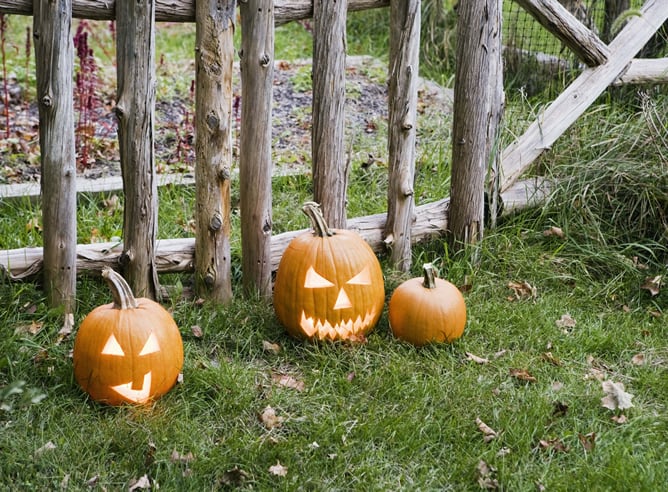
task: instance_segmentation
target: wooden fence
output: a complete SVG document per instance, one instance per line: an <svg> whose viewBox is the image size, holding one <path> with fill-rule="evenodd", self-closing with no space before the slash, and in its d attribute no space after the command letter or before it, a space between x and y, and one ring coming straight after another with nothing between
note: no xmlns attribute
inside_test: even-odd
<svg viewBox="0 0 668 492"><path fill-rule="evenodd" d="M223 302L231 300L230 197L232 81L236 0L113 1L83 0L0 0L0 13L33 15L40 124L44 247L3 252L0 265L16 278L43 271L47 296L52 305L64 304L68 313L73 309L77 271L113 266L121 268L137 295L159 297L158 272L194 270L197 295ZM474 38L469 49L478 52L466 70L458 71L454 85L463 94L480 92L480 74L492 75L481 102L468 96L455 99L455 134L462 135L453 147L453 161L459 162L459 197L415 207L411 189L414 176L420 0L239 0L241 27L240 61L243 96L239 172L243 283L246 291L271 296L271 274L288 242L301 230L272 236L271 187L271 99L274 25L312 16L314 29L312 154L315 200L321 203L330 226L356 229L376 251L389 251L392 264L406 271L410 266L411 243L447 230L449 213L460 215L474 201L473 214L462 221L466 227L481 219L484 178L507 194L523 171L612 83L634 80L634 56L668 17L668 1L648 0L639 15L632 17L614 40L606 46L554 0L516 0L590 65L524 134L501 152L502 168L492 168L491 178L483 177L493 149L494 127L488 122L501 116L493 101L499 94L500 69L489 70L490 57L500 56L500 29L479 12L495 12L494 22L499 23L502 0L480 0L460 3L460 15L470 22L460 27L460 45ZM125 203L123 244L77 245L72 90L73 51L70 34L72 18L117 19L117 111ZM347 11L390 6L389 120L388 141L389 184L388 213L346 220L345 207L347 171L343 139L345 24ZM153 110L155 103L154 37L156 20L196 22L196 238L156 241L157 183L153 160ZM483 145L472 145L481 140L467 137L482 130ZM482 126L463 124L473 116ZM478 171L474 180L466 178L473 167ZM480 28L485 28L485 39L480 41ZM527 203L527 192L517 201ZM514 194L504 200L512 206Z"/></svg>

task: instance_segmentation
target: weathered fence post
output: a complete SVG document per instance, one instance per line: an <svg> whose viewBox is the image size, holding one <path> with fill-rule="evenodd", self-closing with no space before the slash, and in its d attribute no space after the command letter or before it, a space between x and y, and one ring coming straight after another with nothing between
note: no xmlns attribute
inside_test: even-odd
<svg viewBox="0 0 668 492"><path fill-rule="evenodd" d="M246 295L258 294L265 298L270 298L272 293L271 274L272 194L272 124L271 115L274 62L274 25L273 0L242 0L241 7L242 36L240 57L242 90L241 132L240 139L240 196L243 284Z"/></svg>
<svg viewBox="0 0 668 492"><path fill-rule="evenodd" d="M389 81L389 113L388 136L389 164L388 213L384 232L385 244L391 249L390 258L394 266L401 271L409 271L411 264L411 228L413 221L414 199L413 192L415 169L415 154L420 32L420 0L392 0L390 7L390 58Z"/></svg>
<svg viewBox="0 0 668 492"><path fill-rule="evenodd" d="M53 307L62 305L67 313L73 313L76 293L76 247L77 241L76 218L76 168L73 105L73 88L72 79L74 55L71 33L71 0L34 0L33 30L35 41L37 92L40 119L41 179L44 255L44 284L49 305Z"/></svg>
<svg viewBox="0 0 668 492"><path fill-rule="evenodd" d="M491 162L490 156L495 138L499 106L503 104L502 98L498 93L498 82L497 77L501 76L500 64L502 0L471 0L459 3L459 14L457 36L455 86L453 110L453 139L450 220L451 241L454 248L458 249L467 244L476 244L482 239L484 226L484 193L486 173Z"/></svg>
<svg viewBox="0 0 668 492"><path fill-rule="evenodd" d="M347 0L314 0L313 5L314 30L313 35L313 66L312 159L314 198L320 205L327 223L333 228L346 228L346 203L349 163L346 158L344 149L346 32Z"/></svg>
<svg viewBox="0 0 668 492"><path fill-rule="evenodd" d="M125 276L133 291L139 297L154 298L160 294L155 258L155 245L157 233L157 184L154 163L154 138L155 76L155 0L116 0L117 35L117 102L115 110L118 120L119 147L125 199L124 203L123 250L120 260Z"/></svg>
<svg viewBox="0 0 668 492"><path fill-rule="evenodd" d="M202 297L224 303L232 300L230 234L231 208L230 187L232 156L232 80L234 49L235 0L197 0L196 5L196 105L196 204L195 283L197 294Z"/></svg>

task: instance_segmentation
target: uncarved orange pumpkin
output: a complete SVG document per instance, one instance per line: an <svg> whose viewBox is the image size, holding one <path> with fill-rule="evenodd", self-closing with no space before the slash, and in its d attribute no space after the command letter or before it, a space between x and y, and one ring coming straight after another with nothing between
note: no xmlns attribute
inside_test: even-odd
<svg viewBox="0 0 668 492"><path fill-rule="evenodd" d="M374 252L359 234L349 230L329 229L317 203L307 202L302 208L313 224L313 232L306 232L294 238L283 253L277 272L274 288L274 308L278 319L293 336L310 339L326 340L343 340L362 336L371 331L381 315L384 303L384 282L381 267Z"/></svg>
<svg viewBox="0 0 668 492"><path fill-rule="evenodd" d="M395 337L418 346L433 342L452 342L463 334L466 322L466 307L464 299L459 289L448 281L436 277L432 264L425 264L423 268L424 276L410 279L398 286L391 296L388 308L388 312L390 327Z"/></svg>
<svg viewBox="0 0 668 492"><path fill-rule="evenodd" d="M183 345L179 330L171 315L158 303L146 298L135 299L130 288L121 275L109 268L105 268L101 274L110 287L115 302L97 307L86 316L79 328L75 341L73 352L74 376L81 388L97 401L112 405L146 403L163 395L173 387L183 367Z"/></svg>

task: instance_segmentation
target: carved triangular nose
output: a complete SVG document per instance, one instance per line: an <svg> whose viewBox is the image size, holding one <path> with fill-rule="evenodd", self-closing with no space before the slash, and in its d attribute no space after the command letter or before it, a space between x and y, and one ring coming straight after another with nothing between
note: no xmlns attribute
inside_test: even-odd
<svg viewBox="0 0 668 492"><path fill-rule="evenodd" d="M341 288L338 295L336 302L333 309L338 310L352 307L352 304L349 298L343 288Z"/></svg>

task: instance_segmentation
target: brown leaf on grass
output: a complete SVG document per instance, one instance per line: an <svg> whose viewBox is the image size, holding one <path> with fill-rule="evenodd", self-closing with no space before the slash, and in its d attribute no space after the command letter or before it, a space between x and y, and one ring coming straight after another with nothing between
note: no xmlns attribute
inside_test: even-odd
<svg viewBox="0 0 668 492"><path fill-rule="evenodd" d="M192 325L191 327L191 331L194 337L197 338L202 338L203 336L203 332L202 328L198 325Z"/></svg>
<svg viewBox="0 0 668 492"><path fill-rule="evenodd" d="M70 336L74 327L74 320L73 313L66 313L64 319L63 325L59 331L56 338L55 344L57 345Z"/></svg>
<svg viewBox="0 0 668 492"><path fill-rule="evenodd" d="M281 426L284 420L283 416L278 416L275 411L271 406L267 406L260 415L260 420L264 427L270 430L277 427Z"/></svg>
<svg viewBox="0 0 668 492"><path fill-rule="evenodd" d="M506 349L502 349L494 353L494 358L497 359L502 357L506 355L507 351Z"/></svg>
<svg viewBox="0 0 668 492"><path fill-rule="evenodd" d="M139 489L145 490L146 489L151 489L152 485L148 475L144 475L138 479L131 481L128 490L132 492Z"/></svg>
<svg viewBox="0 0 668 492"><path fill-rule="evenodd" d="M560 319L555 321L556 326L563 329L563 333L567 333L571 331L571 329L575 327L577 323L575 319L571 317L572 316L567 313L562 315Z"/></svg>
<svg viewBox="0 0 668 492"><path fill-rule="evenodd" d="M185 454L182 454L175 450L173 450L170 456L170 461L173 463L181 463L188 464L194 461L194 456L192 452L189 452Z"/></svg>
<svg viewBox="0 0 668 492"><path fill-rule="evenodd" d="M569 407L568 405L562 402L556 402L555 401L553 410L552 415L560 417L566 415L567 411L568 411Z"/></svg>
<svg viewBox="0 0 668 492"><path fill-rule="evenodd" d="M540 440L538 447L541 450L548 451L563 452L565 453L569 451L569 448L558 438L554 438L547 440Z"/></svg>
<svg viewBox="0 0 668 492"><path fill-rule="evenodd" d="M564 240L565 236L565 235L562 229L556 226L552 226L547 229L543 231L543 236L547 237L554 236Z"/></svg>
<svg viewBox="0 0 668 492"><path fill-rule="evenodd" d="M489 363L489 359L483 358L475 355L469 352L466 352L467 360L474 362L478 364L485 364Z"/></svg>
<svg viewBox="0 0 668 492"><path fill-rule="evenodd" d="M481 420L478 416L475 421L478 428L482 433L484 442L488 443L498 437L498 433Z"/></svg>
<svg viewBox="0 0 668 492"><path fill-rule="evenodd" d="M595 445L596 433L592 432L584 435L578 432L579 440L583 447L586 452L593 452Z"/></svg>
<svg viewBox="0 0 668 492"><path fill-rule="evenodd" d="M224 472L220 480L222 485L230 486L235 487L240 487L245 481L248 477L248 473L241 469L236 466L231 469Z"/></svg>
<svg viewBox="0 0 668 492"><path fill-rule="evenodd" d="M519 380L529 382L536 382L536 378L532 375L525 369L512 368L509 370L510 376L511 376Z"/></svg>
<svg viewBox="0 0 668 492"><path fill-rule="evenodd" d="M551 385L551 389L556 392L557 391L559 391L564 388L564 383L563 383L559 381L554 381Z"/></svg>
<svg viewBox="0 0 668 492"><path fill-rule="evenodd" d="M90 478L85 482L86 486L90 487L94 487L98 484L100 477L99 475L94 475L94 476Z"/></svg>
<svg viewBox="0 0 668 492"><path fill-rule="evenodd" d="M516 300L531 298L535 298L537 295L537 289L528 282L524 281L520 282L510 281L507 285L513 292Z"/></svg>
<svg viewBox="0 0 668 492"><path fill-rule="evenodd" d="M632 364L639 366L645 365L646 363L646 359L644 354L643 353L639 353L635 355L634 355L631 360Z"/></svg>
<svg viewBox="0 0 668 492"><path fill-rule="evenodd" d="M277 464L269 467L269 472L273 475L282 477L287 475L288 469L277 461Z"/></svg>
<svg viewBox="0 0 668 492"><path fill-rule="evenodd" d="M660 288L662 284L662 275L658 275L654 277L647 277L644 282L640 288L648 291L651 295L653 297L660 293Z"/></svg>
<svg viewBox="0 0 668 492"><path fill-rule="evenodd" d="M43 327L43 322L37 322L33 320L30 324L21 325L16 327L14 331L15 336L16 335L29 334L34 336L40 332Z"/></svg>
<svg viewBox="0 0 668 492"><path fill-rule="evenodd" d="M498 489L499 485L498 481L495 477L497 470L493 467L484 461L480 460L477 466L478 484L481 488L489 490L494 490Z"/></svg>
<svg viewBox="0 0 668 492"><path fill-rule="evenodd" d="M623 410L635 406L630 402L634 395L625 392L623 383L618 383L608 380L602 382L603 391L606 393L606 397L601 398L601 404L602 406L611 410Z"/></svg>
<svg viewBox="0 0 668 492"><path fill-rule="evenodd" d="M34 455L37 456L41 455L46 452L55 450L57 446L51 441L49 441L35 451Z"/></svg>
<svg viewBox="0 0 668 492"><path fill-rule="evenodd" d="M305 388L305 383L289 375L283 374L274 373L272 376L272 382L277 385L283 387L296 390L302 392Z"/></svg>
<svg viewBox="0 0 668 492"><path fill-rule="evenodd" d="M278 344L263 340L262 345L263 351L276 355L280 353L281 348Z"/></svg>
<svg viewBox="0 0 668 492"><path fill-rule="evenodd" d="M555 366L561 366L562 362L549 351L542 354L541 358L545 361Z"/></svg>

